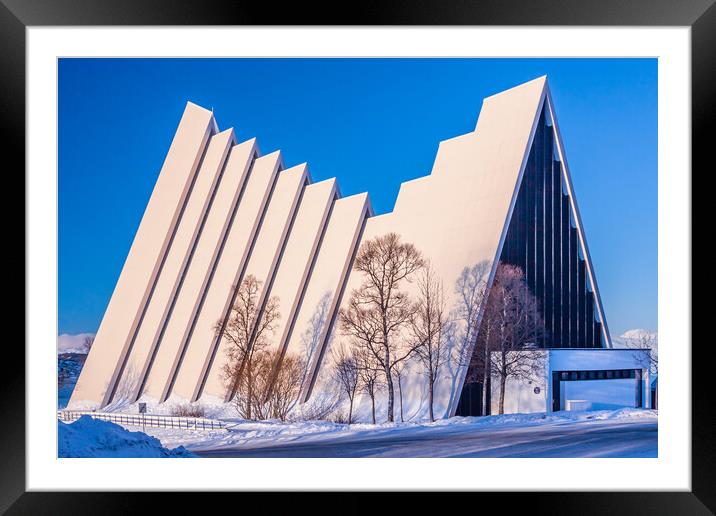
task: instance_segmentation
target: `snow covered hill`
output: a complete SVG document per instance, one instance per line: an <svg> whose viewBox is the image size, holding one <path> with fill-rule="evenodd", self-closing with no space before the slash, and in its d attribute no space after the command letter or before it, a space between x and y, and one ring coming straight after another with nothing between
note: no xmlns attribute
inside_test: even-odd
<svg viewBox="0 0 716 516"><path fill-rule="evenodd" d="M612 337L613 342L621 347L634 347L630 345L640 342L652 342L658 345L658 333L643 329L632 329L626 331L621 335L617 337Z"/></svg>
<svg viewBox="0 0 716 516"><path fill-rule="evenodd" d="M196 457L181 446L171 449L164 448L159 440L141 432L131 432L114 423L94 419L89 416L82 416L75 422L68 424L58 421L58 457L78 457L87 458L100 457L104 458L117 457L138 457L149 458L182 457Z"/></svg>
<svg viewBox="0 0 716 516"><path fill-rule="evenodd" d="M90 346L87 339L94 339L94 333L81 333L79 334L62 334L57 337L57 350L58 354L65 353L70 353L87 354Z"/></svg>
<svg viewBox="0 0 716 516"><path fill-rule="evenodd" d="M57 355L58 397L57 406L59 410L66 407L85 361L95 334L89 333L81 333L79 334L62 334L57 337Z"/></svg>

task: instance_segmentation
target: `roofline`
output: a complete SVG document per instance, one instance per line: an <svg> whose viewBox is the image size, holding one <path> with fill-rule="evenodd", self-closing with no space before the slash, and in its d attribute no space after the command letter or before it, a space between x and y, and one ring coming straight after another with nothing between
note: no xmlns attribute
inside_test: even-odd
<svg viewBox="0 0 716 516"><path fill-rule="evenodd" d="M584 232L583 224L573 189L569 167L563 147L562 139L549 86L546 80L544 91L548 110L552 121L557 151L563 166L563 174L572 211L575 221L576 227L581 249L585 259L586 267L593 290L595 296L597 301L596 305L602 327L602 333L605 339L606 346L612 349L612 342L601 297L593 268L591 257Z"/></svg>

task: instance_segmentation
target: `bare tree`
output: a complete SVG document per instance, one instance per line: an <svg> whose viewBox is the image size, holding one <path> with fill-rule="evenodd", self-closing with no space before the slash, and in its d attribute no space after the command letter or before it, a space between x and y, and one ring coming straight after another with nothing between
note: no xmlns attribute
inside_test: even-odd
<svg viewBox="0 0 716 516"><path fill-rule="evenodd" d="M268 355L268 362L273 366L272 381L267 396L270 409L270 417L285 421L291 409L294 405L299 395L302 382L302 373L304 369L303 360L298 356L291 354L285 354L281 360L279 352L271 352L266 354Z"/></svg>
<svg viewBox="0 0 716 516"><path fill-rule="evenodd" d="M278 351L261 350L255 353L251 360L251 389L239 389L231 401L240 417L255 420L275 419L286 420L300 392L302 361L297 355L286 355L281 357ZM248 383L244 379L242 385ZM246 366L245 371L250 370Z"/></svg>
<svg viewBox="0 0 716 516"><path fill-rule="evenodd" d="M381 390L383 386L381 381L382 369L373 355L365 349L359 349L356 354L359 373L359 380L362 391L370 397L372 414L372 423L376 424L375 401L377 393Z"/></svg>
<svg viewBox="0 0 716 516"><path fill-rule="evenodd" d="M331 299L331 291L324 293L314 311L306 329L301 336L301 340L303 349L303 368L301 382L303 390L315 352L318 346L323 329L327 320Z"/></svg>
<svg viewBox="0 0 716 516"><path fill-rule="evenodd" d="M176 405L171 408L171 416L192 417L201 418L206 417L206 410L204 406L199 403L181 403Z"/></svg>
<svg viewBox="0 0 716 516"><path fill-rule="evenodd" d="M464 269L455 284L455 292L458 296L456 319L463 321L464 327L459 344L457 363L461 366L468 367L465 382L483 381L482 413L487 415L487 397L486 380L489 375L490 332L492 323L483 306L487 293L487 287L491 264L488 260L484 260ZM483 330L478 332L478 327Z"/></svg>
<svg viewBox="0 0 716 516"><path fill-rule="evenodd" d="M404 422L403 404L402 381L403 381L406 362L404 361L400 361L394 365L393 369L393 373L395 378L397 382L398 390L399 405L400 421Z"/></svg>
<svg viewBox="0 0 716 516"><path fill-rule="evenodd" d="M465 322L464 335L459 357L461 365L468 365L471 357L470 346L474 343L478 329L479 311L486 295L488 278L491 264L487 259L468 267L464 268L455 284L455 292L458 296L457 318Z"/></svg>
<svg viewBox="0 0 716 516"><path fill-rule="evenodd" d="M519 352L533 347L544 330L543 322L538 310L535 296L530 292L521 269L517 266L499 263L494 281L489 293L485 317L492 320L495 351L490 353L491 373L500 379L499 415L504 413L505 388L508 379L517 378L532 380L535 376L539 363L531 353Z"/></svg>
<svg viewBox="0 0 716 516"><path fill-rule="evenodd" d="M237 403L243 407L239 410L247 420L254 418L253 409L266 400L257 401L257 396L265 396L265 392L255 384L261 377L256 367L270 367L262 357L270 343L269 336L273 331L276 322L280 317L278 297L271 297L262 309L259 305L261 282L252 275L248 275L236 289L236 296L227 322L223 326L221 319L215 326L215 331L227 340L226 354L228 359L224 367L223 373L228 389L228 399L238 395ZM266 381L270 383L270 371Z"/></svg>
<svg viewBox="0 0 716 516"><path fill-rule="evenodd" d="M85 354L88 354L91 349L92 346L95 339L95 337L93 336L86 336L83 341L83 344L82 349Z"/></svg>
<svg viewBox="0 0 716 516"><path fill-rule="evenodd" d="M69 385L71 381L72 375L68 367L63 364L63 360L59 358L58 363L58 389L61 389Z"/></svg>
<svg viewBox="0 0 716 516"><path fill-rule="evenodd" d="M499 337L503 322L503 316L500 305L497 301L498 295L491 300L488 295L487 301L483 307L478 331L475 337L476 339L473 353L471 357L468 375L471 381L482 381L482 414L488 414L489 410L488 403L488 382L490 378L492 367L491 353L495 350L503 348Z"/></svg>
<svg viewBox="0 0 716 516"><path fill-rule="evenodd" d="M364 349L371 355L382 370L387 388L388 406L388 422L394 422L394 395L393 374L395 366L409 357L414 350L399 338L401 331L410 323L414 309L409 297L399 289L403 281L410 281L411 275L423 266L423 260L420 253L412 244L400 242L399 236L393 232L364 242L359 250L354 263L354 269L363 273L364 280L360 287L352 292L347 307L340 312L340 323L343 333L351 337L354 343Z"/></svg>
<svg viewBox="0 0 716 516"><path fill-rule="evenodd" d="M271 418L271 406L267 397L269 381L273 371L274 364L270 352L263 349L252 354L250 361L250 366L245 367L238 384L235 394L231 399L238 415L243 419L256 420L263 420Z"/></svg>
<svg viewBox="0 0 716 516"><path fill-rule="evenodd" d="M334 413L341 400L340 393L332 392L332 389L322 389L312 395L310 399L303 403L293 413L293 417L297 420L307 421L324 420Z"/></svg>
<svg viewBox="0 0 716 516"><path fill-rule="evenodd" d="M423 368L423 374L427 377L428 387L430 420L434 422L434 397L435 385L438 379L442 368L449 356L446 338L446 317L445 298L443 284L436 276L429 263L423 270L418 280L418 296L415 313L411 323L412 335L414 340L415 352Z"/></svg>
<svg viewBox="0 0 716 516"><path fill-rule="evenodd" d="M333 373L334 379L338 384L343 393L348 397L349 403L349 408L347 420L349 426L352 422L352 416L354 403L360 384L360 373L358 361L351 351L342 345L331 351L333 362Z"/></svg>
<svg viewBox="0 0 716 516"><path fill-rule="evenodd" d="M650 374L658 374L658 341L657 334L644 330L640 330L629 333L628 336L622 336L625 347L638 350L649 350L649 370Z"/></svg>

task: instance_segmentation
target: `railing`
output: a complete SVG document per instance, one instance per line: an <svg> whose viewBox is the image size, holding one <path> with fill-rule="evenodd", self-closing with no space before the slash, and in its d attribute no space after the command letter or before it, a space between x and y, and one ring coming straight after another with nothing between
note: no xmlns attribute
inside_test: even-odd
<svg viewBox="0 0 716 516"><path fill-rule="evenodd" d="M225 424L220 421L202 418L178 416L115 413L84 411L76 411L62 410L57 412L58 419L64 422L72 422L84 415L90 415L92 418L129 426L168 428L213 430L225 428Z"/></svg>

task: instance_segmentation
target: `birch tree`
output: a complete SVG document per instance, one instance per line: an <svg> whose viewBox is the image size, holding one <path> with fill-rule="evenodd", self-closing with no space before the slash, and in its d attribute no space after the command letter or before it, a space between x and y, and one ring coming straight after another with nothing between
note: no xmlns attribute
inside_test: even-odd
<svg viewBox="0 0 716 516"><path fill-rule="evenodd" d="M352 417L355 398L360 386L360 367L356 358L350 350L342 345L331 351L333 362L333 375L334 379L341 389L342 393L346 395L349 401L348 424L352 424Z"/></svg>
<svg viewBox="0 0 716 516"><path fill-rule="evenodd" d="M463 336L458 353L458 364L467 368L465 382L483 382L482 397L482 414L487 414L487 391L486 386L490 371L490 360L492 319L483 304L487 294L487 287L491 264L488 260L484 260L469 267L464 268L455 284L455 292L458 296L457 319L462 321L464 325Z"/></svg>
<svg viewBox="0 0 716 516"><path fill-rule="evenodd" d="M443 284L436 276L429 263L423 270L418 280L418 298L415 309L415 313L411 323L411 328L417 357L423 368L423 373L427 379L428 389L429 416L431 421L435 421L434 412L434 401L435 385L439 378L443 366L449 357L445 331L447 323L446 318L445 298Z"/></svg>
<svg viewBox="0 0 716 516"><path fill-rule="evenodd" d="M264 377L261 374L268 365L263 356L270 344L270 336L274 330L276 322L280 317L278 297L268 299L263 308L259 304L261 284L253 275L249 275L236 287L236 296L225 325L222 319L215 324L215 332L227 341L226 349L227 359L222 372L227 385L229 399L238 396L239 409L245 419L252 419L254 408L265 401L266 390L258 387L257 380Z"/></svg>
<svg viewBox="0 0 716 516"><path fill-rule="evenodd" d="M401 337L401 333L410 323L414 310L413 304L407 294L400 289L404 281L410 281L413 274L423 266L423 260L420 252L411 244L401 242L399 236L393 232L364 242L359 250L354 263L354 270L361 272L365 278L360 287L352 292L347 307L340 312L340 323L342 331L371 356L382 371L387 390L387 415L389 423L394 421L394 390L393 375L396 365L405 360L412 354L413 350Z"/></svg>
<svg viewBox="0 0 716 516"><path fill-rule="evenodd" d="M509 378L531 380L535 377L539 364L538 360L530 353L519 352L533 347L544 330L542 318L539 313L536 299L527 286L521 268L513 265L499 263L494 281L489 293L486 317L492 319L492 330L493 334L490 338L494 343L495 351L490 353L490 365L493 376L497 377L500 383L499 414L504 414L505 387Z"/></svg>
<svg viewBox="0 0 716 516"><path fill-rule="evenodd" d="M377 393L382 389L383 385L381 381L381 375L382 371L380 366L373 355L364 348L358 350L356 355L358 366L360 386L362 391L369 396L371 403L372 424L376 424L376 420L375 401Z"/></svg>

